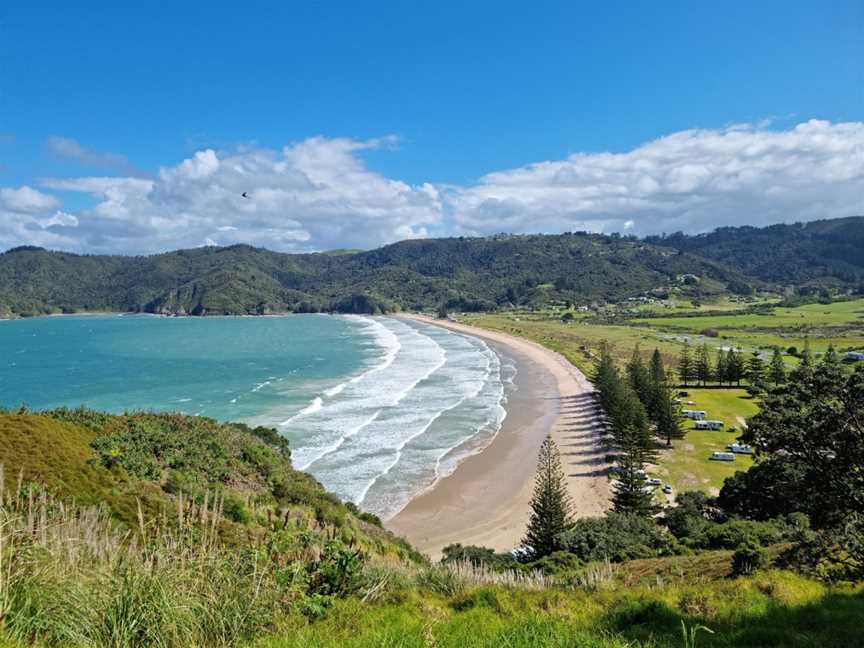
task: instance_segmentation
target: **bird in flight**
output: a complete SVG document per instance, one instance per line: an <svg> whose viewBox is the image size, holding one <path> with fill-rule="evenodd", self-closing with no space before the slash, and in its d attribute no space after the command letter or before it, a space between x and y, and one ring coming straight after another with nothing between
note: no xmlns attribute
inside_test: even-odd
<svg viewBox="0 0 864 648"><path fill-rule="evenodd" d="M249 199L250 197L247 192L244 191L241 195L242 195L242 197Z"/></svg>

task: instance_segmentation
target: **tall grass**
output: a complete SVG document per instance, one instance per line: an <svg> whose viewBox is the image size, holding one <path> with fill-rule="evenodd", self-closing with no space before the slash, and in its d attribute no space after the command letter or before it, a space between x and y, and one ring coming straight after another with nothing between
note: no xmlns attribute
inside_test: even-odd
<svg viewBox="0 0 864 648"><path fill-rule="evenodd" d="M258 632L275 630L291 599L291 579L285 579L286 570L275 569L267 551L246 547L233 551L219 543L218 535L223 499L210 496L199 504L180 497L173 513L148 522L140 511L137 529L124 529L116 524L102 507L80 507L55 499L38 485L24 483L21 476L12 488L6 488L5 475L0 468L0 626L8 637L27 643L36 642L49 645L115 646L228 646L253 637Z"/></svg>

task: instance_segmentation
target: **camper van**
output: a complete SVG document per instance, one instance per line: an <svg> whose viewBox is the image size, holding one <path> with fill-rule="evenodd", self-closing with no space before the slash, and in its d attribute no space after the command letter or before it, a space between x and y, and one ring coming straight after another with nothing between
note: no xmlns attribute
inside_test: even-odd
<svg viewBox="0 0 864 648"><path fill-rule="evenodd" d="M705 419L707 415L706 411L702 410L694 410L684 409L681 414L686 418L692 419L697 421Z"/></svg>
<svg viewBox="0 0 864 648"><path fill-rule="evenodd" d="M695 426L696 424L696 429L703 430L721 430L724 426L724 422L719 420L697 420Z"/></svg>
<svg viewBox="0 0 864 648"><path fill-rule="evenodd" d="M735 454L731 452L726 452L716 451L711 454L710 460L716 461L720 461L735 462Z"/></svg>
<svg viewBox="0 0 864 648"><path fill-rule="evenodd" d="M732 453L739 454L754 455L754 449L750 445L735 443L731 443L727 447Z"/></svg>

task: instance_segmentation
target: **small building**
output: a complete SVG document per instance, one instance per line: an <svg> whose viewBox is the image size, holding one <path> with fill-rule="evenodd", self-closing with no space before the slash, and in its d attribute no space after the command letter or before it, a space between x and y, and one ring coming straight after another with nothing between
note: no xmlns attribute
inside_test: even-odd
<svg viewBox="0 0 864 648"><path fill-rule="evenodd" d="M686 418L698 421L703 420L707 417L707 412L703 410L696 410L684 409L681 414Z"/></svg>
<svg viewBox="0 0 864 648"><path fill-rule="evenodd" d="M724 422L719 420L697 420L695 425L697 430L721 430L724 426Z"/></svg>
<svg viewBox="0 0 864 648"><path fill-rule="evenodd" d="M711 456L709 460L718 461L734 462L736 457L734 453L728 452L714 451Z"/></svg>

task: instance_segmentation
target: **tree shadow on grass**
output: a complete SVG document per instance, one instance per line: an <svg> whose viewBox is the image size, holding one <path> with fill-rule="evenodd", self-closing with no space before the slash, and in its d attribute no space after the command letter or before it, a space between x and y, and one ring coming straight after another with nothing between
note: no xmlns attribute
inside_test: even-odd
<svg viewBox="0 0 864 648"><path fill-rule="evenodd" d="M770 593L754 594L745 592L742 586L741 599L729 599L718 602L730 608L721 613L712 613L713 597L681 593L677 607L656 599L632 598L615 605L606 615L603 625L629 639L653 646L675 648L681 645L682 620L687 628L703 625L711 629L713 634L699 632L697 645L701 648L849 648L864 645L862 626L864 619L864 590L826 594L816 601L802 605L789 605L772 598ZM753 609L765 610L760 613L748 613L748 602ZM759 597L762 601L748 600L753 596Z"/></svg>

